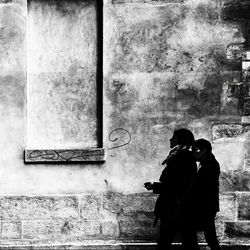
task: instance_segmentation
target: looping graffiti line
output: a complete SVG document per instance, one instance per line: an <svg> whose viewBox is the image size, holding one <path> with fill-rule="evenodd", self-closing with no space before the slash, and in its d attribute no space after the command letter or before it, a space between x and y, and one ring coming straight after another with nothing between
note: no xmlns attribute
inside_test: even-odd
<svg viewBox="0 0 250 250"><path fill-rule="evenodd" d="M52 150L54 149L46 150L25 150L25 162L77 162L100 161L104 161L104 154L105 156L104 148L93 148L89 149L60 149ZM121 128L116 128L110 132L109 137L108 136L110 142L114 143L118 142L118 145L105 149L110 150L122 147L130 143L131 139L131 135L127 129Z"/></svg>
<svg viewBox="0 0 250 250"><path fill-rule="evenodd" d="M106 149L108 150L115 149L121 147L122 147L130 143L131 141L131 135L129 131L123 128L119 128L112 130L109 135L109 141L113 142L113 143L118 141L121 137L122 136L116 137L112 139L113 134L118 131L122 131L125 132L128 137L128 140L126 142L116 146L109 148Z"/></svg>

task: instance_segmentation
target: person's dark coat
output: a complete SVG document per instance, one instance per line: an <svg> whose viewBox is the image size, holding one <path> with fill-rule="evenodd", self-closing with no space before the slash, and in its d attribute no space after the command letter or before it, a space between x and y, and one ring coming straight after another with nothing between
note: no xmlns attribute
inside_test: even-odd
<svg viewBox="0 0 250 250"><path fill-rule="evenodd" d="M165 215L168 211L168 204L182 199L186 194L187 190L190 186L196 176L197 170L196 162L193 156L192 152L185 148L183 149L179 149L170 154L168 158L164 161L167 165L163 171L160 177L160 182L154 182L153 187L153 192L159 194L160 194L157 200L155 208L155 216L158 218ZM190 204L186 204L187 206Z"/></svg>
<svg viewBox="0 0 250 250"><path fill-rule="evenodd" d="M200 169L198 170L197 177L191 192L192 196L192 202L194 206L195 217L197 218L197 224L201 226L205 221L206 223L206 218L210 218L211 216L215 216L219 209L219 183L220 167L218 162L212 153L207 156L206 160L202 161L200 164Z"/></svg>

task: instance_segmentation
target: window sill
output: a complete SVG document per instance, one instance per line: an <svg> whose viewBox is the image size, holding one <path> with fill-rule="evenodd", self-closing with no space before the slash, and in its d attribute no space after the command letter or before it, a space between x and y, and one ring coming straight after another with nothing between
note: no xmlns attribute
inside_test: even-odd
<svg viewBox="0 0 250 250"><path fill-rule="evenodd" d="M103 148L86 148L82 149L47 149L49 150L44 149L38 150L26 149L24 152L24 162L27 163L82 163L80 162L86 163L91 162L102 163L106 160L104 160L105 152Z"/></svg>

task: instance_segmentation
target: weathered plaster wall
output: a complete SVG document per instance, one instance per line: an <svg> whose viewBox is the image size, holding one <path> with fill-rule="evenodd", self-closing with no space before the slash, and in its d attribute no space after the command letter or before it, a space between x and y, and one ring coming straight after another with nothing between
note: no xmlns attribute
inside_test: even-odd
<svg viewBox="0 0 250 250"><path fill-rule="evenodd" d="M87 14L78 9L61 16L52 5L36 1L29 16L29 29L26 53L26 1L1 0L0 5L0 113L1 117L0 166L1 222L0 243L6 245L80 243L96 240L149 241L155 241L157 232L152 229L153 209L156 196L145 192L143 185L145 181L158 179L163 167L161 163L169 149L169 139L176 127L189 127L197 138L204 137L213 142L214 152L221 164L221 211L218 216L218 233L222 242L244 245L248 241L250 224L249 217L250 190L249 163L249 136L248 127L241 124L241 113L239 101L231 92L231 83L241 79L241 63L226 58L228 44L243 41L244 36L237 23L222 21L220 15L223 2L214 0L158 1L116 0L104 2L104 86L104 146L106 150L106 164L48 164L24 165L23 160L23 151L26 146L42 147L51 145L55 147L75 145L84 146L95 145L95 132L85 133L85 114L92 119L95 107L70 106L66 97L72 91L72 97L79 105L82 95L92 102L91 98L86 96L85 87L92 93L95 89L85 77L85 72L93 73L94 57L88 56L94 49L86 49L87 40L95 41L94 32L87 38L76 29L92 22ZM124 147L112 148L128 142L129 137L125 130L114 130L118 128L126 129L131 134L131 142ZM40 123L36 115L43 113L46 120ZM28 59L28 79L26 83L26 54ZM56 109L49 109L51 101L56 101ZM43 124L53 126L52 130L43 130ZM28 106L24 105L26 88L28 101ZM29 118L34 118L37 122L29 123ZM26 124L30 125L26 139ZM113 142L108 139L113 130L112 136ZM59 60L55 62L54 56L59 56ZM29 115L27 124L26 107ZM116 249L130 249L121 246ZM46 100L48 92L52 95ZM82 110L89 111L83 114Z"/></svg>
<svg viewBox="0 0 250 250"><path fill-rule="evenodd" d="M121 192L139 192L143 191L142 183L146 180L157 180L162 170L161 162L169 151L168 141L174 129L180 127L189 127L194 133L196 138L205 137L213 142L214 152L221 164L221 181L220 194L221 211L218 216L218 233L221 240L226 241L232 238L236 241L245 240L249 237L249 221L246 216L248 210L244 207L249 201L250 178L248 164L246 160L248 152L248 128L241 124L242 107L237 97L231 91L230 84L241 81L241 62L227 59L227 46L232 43L239 43L244 41L244 34L237 23L223 21L220 15L223 1L202 1L127 1L114 1L105 8L104 64L105 82L105 117L109 117L105 129L106 133L116 127L123 127L131 132L132 142L124 148L108 153L107 160L107 168L110 173L109 182L112 189Z"/></svg>
<svg viewBox="0 0 250 250"><path fill-rule="evenodd" d="M81 97L90 101L90 98L81 87L86 83L86 88L90 88L90 93L95 92L95 83L87 81L81 81L78 89L78 76L83 79L83 72L80 65L75 65L74 59L72 64L68 61L68 68L62 69L63 65L58 65L54 64L54 67L58 66L57 71L52 66L45 69L46 65L42 64L43 60L41 58L41 66L35 59L31 71L35 69L40 71L33 75L39 78L43 73L52 76L63 74L68 77L64 77L72 82L71 87L72 95L65 97L67 88L59 85L54 82L42 82L49 88L47 89L40 86L36 90L35 100L29 99L28 103L32 104L29 109L25 104L26 88L26 29L27 7L25 1L0 1L0 7L1 14L0 17L1 30L0 43L1 61L0 65L1 83L1 95L0 100L2 121L0 126L1 128L1 163L0 194L5 195L55 194L61 194L78 193L91 191L99 192L104 190L106 186L104 181L105 177L104 167L97 165L91 165L85 164L84 166L77 164L68 166L64 165L25 165L23 162L23 150L27 147L26 127L27 121L26 116L27 112L26 107L30 112L37 111L34 115L39 115L48 113L45 106L43 112L38 112L42 105L35 105L29 102L41 101L44 105L48 103L47 97L51 101L55 100L46 95L41 99L41 93L44 93L51 88L55 88L55 92L50 94L62 96L63 101L60 98L54 99L64 105L62 109L63 116L68 114L64 122L68 121L72 122L72 130L75 136L63 138L65 147L69 148L73 137L74 146L81 144L85 146L96 145L95 134L95 129L90 133L84 134L84 138L91 137L92 139L88 141L79 141L81 137L85 124L81 118L85 116L81 108L77 108L75 112L69 113L70 104L74 105L74 101L67 103L68 98L72 97L75 101L76 106L81 104ZM43 148L44 142L48 142L48 148L53 140L52 136L48 134L43 138L45 131L41 127L37 127L34 135L37 140L29 146L39 146ZM37 40L38 45L30 43L36 47L28 47L28 57L32 51L36 55L44 56L47 55L53 57L49 53L51 49L47 51L39 45L43 40L32 37ZM93 106L83 107L89 111L87 121L92 122L90 118L96 115L95 106L95 101ZM81 43L77 40L79 33L75 30L70 29L66 18L65 24L69 30L68 34L76 36L75 42ZM60 43L52 45L57 49L62 49L64 44L67 48L70 39L68 37L65 45L62 40L62 47L59 47ZM55 136L55 146L57 146L61 137L60 130L58 130L58 136ZM68 131L69 125L65 126L65 136L72 135ZM50 22L56 24L57 17L55 14ZM81 126L80 131L75 131L75 126ZM90 59L93 57L86 58L81 55L81 60ZM38 20L41 24L42 15L38 16ZM80 56L77 51L73 51L75 56ZM79 20L73 18L79 27ZM85 53L80 48L76 46L81 53ZM66 51L63 50L63 55L67 56ZM78 118L78 123L73 120ZM54 115L50 115L53 121ZM48 79L56 80L53 77ZM28 72L28 77L30 77L30 72ZM28 86L29 90L33 86ZM92 29L94 37L95 32ZM88 15L84 15L87 19ZM46 99L47 103L43 101ZM37 9L40 10L38 5Z"/></svg>
<svg viewBox="0 0 250 250"><path fill-rule="evenodd" d="M227 97L227 83L232 81L238 75L235 71L240 70L240 65L227 61L225 51L229 43L239 42L243 39L236 26L223 23L220 18L221 4L217 1L185 1L185 3L173 4L122 4L110 5L105 8L105 58L104 68L105 72L105 93L108 102L105 107L106 115L112 120L107 123L108 131L117 127L123 127L131 131L132 143L128 147L112 153L111 163L107 165L111 172L125 172L125 175L110 174L114 177L115 186L121 191L125 189L129 191L142 190L142 184L146 177L157 178L162 170L161 162L168 150L168 141L175 127L188 127L194 131L197 137L203 137L211 139L211 132L212 122L219 122L228 120L232 122L240 121L240 113L237 109L237 101ZM225 159L225 154L220 154L221 158ZM133 181L131 185L131 173L135 173L132 177Z"/></svg>
<svg viewBox="0 0 250 250"><path fill-rule="evenodd" d="M19 179L17 175L15 175L15 170L19 169L23 166L22 161L22 151L25 141L25 99L26 73L26 59L25 38L26 16L25 6L18 4L1 4L0 5L0 89L1 93L0 97L1 117L1 141L0 145L1 155L1 177L0 184L2 192L4 193L6 187L15 185L15 182Z"/></svg>

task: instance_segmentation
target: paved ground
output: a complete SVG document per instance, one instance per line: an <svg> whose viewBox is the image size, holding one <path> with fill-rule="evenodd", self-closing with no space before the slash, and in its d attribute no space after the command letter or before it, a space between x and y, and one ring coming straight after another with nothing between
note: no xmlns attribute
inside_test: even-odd
<svg viewBox="0 0 250 250"><path fill-rule="evenodd" d="M147 244L149 245L143 244L115 244L111 245L60 245L55 246L51 245L47 245L41 246L37 245L31 246L0 246L0 250L155 250L156 248L156 244ZM240 245L222 245L222 250L250 250L250 245L244 245L246 246ZM180 245L174 245L171 250L181 250L181 249ZM200 248L202 250L209 250L211 249L204 245L201 245Z"/></svg>

